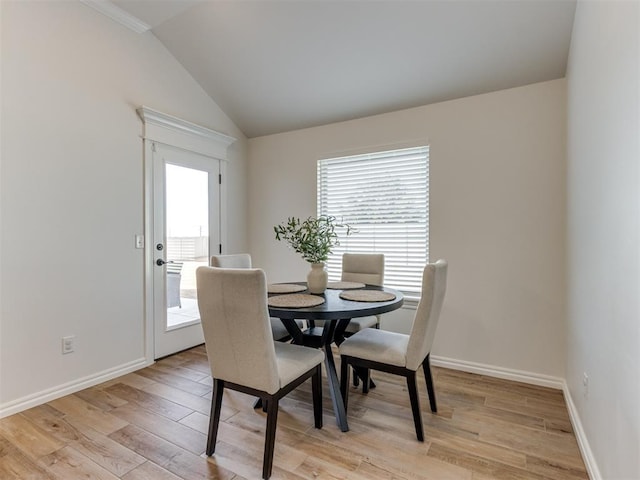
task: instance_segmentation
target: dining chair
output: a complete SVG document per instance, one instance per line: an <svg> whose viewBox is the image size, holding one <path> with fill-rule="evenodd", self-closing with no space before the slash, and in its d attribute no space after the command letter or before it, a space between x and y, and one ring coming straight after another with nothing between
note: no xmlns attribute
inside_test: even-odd
<svg viewBox="0 0 640 480"><path fill-rule="evenodd" d="M221 268L252 268L252 260L250 255L246 253L242 253L240 254L235 254L217 255L211 256L210 262L210 266ZM281 320L275 318L271 318L270 321L274 340L279 341L287 341L291 339L290 335L284 326ZM301 329L305 327L304 321L297 321Z"/></svg>
<svg viewBox="0 0 640 480"><path fill-rule="evenodd" d="M372 285L381 286L384 284L384 254L344 253L342 257L342 269L341 280L347 282L358 282ZM346 337L363 329L372 327L379 328L380 324L380 320L379 316L353 318L349 323L345 332Z"/></svg>
<svg viewBox="0 0 640 480"><path fill-rule="evenodd" d="M266 279L262 269L199 267L196 272L198 303L213 382L213 392L206 450L207 457L215 452L224 388L260 397L266 406L267 413L262 478L268 479L272 471L279 400L308 379L312 378L312 393L315 428L322 428L322 408L321 365L324 360L324 353L320 350L286 343L274 342L269 320Z"/></svg>
<svg viewBox="0 0 640 480"><path fill-rule="evenodd" d="M381 371L405 377L412 410L416 434L419 441L424 441L424 434L417 390L416 373L422 364L432 413L437 413L437 408L429 357L446 289L447 270L448 266L446 260L439 260L434 263L426 265L423 272L421 297L415 314L411 331L409 335L369 328L360 331L345 340L339 347L341 362L341 391L346 411L348 403L349 366L356 367L365 372L363 382L366 386L370 369Z"/></svg>
<svg viewBox="0 0 640 480"><path fill-rule="evenodd" d="M354 253L344 253L342 257L342 267L341 280L347 282L355 282L381 286L384 284L384 264L385 266L384 254ZM365 328L380 328L380 315L372 316L353 318L347 325L344 336L348 337ZM375 388L375 383L370 377L368 384L363 383L363 392L367 394L369 387ZM353 381L353 386L359 387L359 377L354 370Z"/></svg>
<svg viewBox="0 0 640 480"><path fill-rule="evenodd" d="M384 282L384 254L344 253L342 257L342 266L341 281L346 282L354 282L382 286ZM351 319L345 330L345 336L349 336L365 328L374 327L379 329L379 316L366 316ZM319 325L322 325L322 320L314 322Z"/></svg>

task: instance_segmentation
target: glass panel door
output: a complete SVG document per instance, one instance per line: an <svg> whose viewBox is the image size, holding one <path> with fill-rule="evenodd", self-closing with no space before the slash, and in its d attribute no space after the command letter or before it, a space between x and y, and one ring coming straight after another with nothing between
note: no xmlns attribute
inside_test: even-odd
<svg viewBox="0 0 640 480"><path fill-rule="evenodd" d="M154 157L154 245L155 249L154 284L155 359L199 344L204 341L201 327L196 295L196 268L209 264L211 246L219 244L219 214L218 189L219 161L170 147L158 145Z"/></svg>

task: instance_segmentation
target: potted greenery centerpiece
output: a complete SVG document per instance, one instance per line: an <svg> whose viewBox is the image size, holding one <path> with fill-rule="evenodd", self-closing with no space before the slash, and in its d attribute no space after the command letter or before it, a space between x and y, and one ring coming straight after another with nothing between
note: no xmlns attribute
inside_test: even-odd
<svg viewBox="0 0 640 480"><path fill-rule="evenodd" d="M323 215L316 218L310 217L303 221L298 218L291 217L286 221L274 227L276 240L285 240L293 250L301 255L303 259L312 264L307 279L309 293L323 293L327 285L328 275L324 268L329 255L333 247L339 245L337 229L346 229L346 236L352 234L353 228L347 224L337 223L336 217Z"/></svg>

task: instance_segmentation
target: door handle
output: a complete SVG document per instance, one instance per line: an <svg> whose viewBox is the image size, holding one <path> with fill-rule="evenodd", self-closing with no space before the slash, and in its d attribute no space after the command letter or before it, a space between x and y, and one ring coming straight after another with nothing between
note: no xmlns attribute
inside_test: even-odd
<svg viewBox="0 0 640 480"><path fill-rule="evenodd" d="M176 263L173 261L165 261L162 259L157 259L156 261L156 265L161 266L163 266L165 264L169 264Z"/></svg>

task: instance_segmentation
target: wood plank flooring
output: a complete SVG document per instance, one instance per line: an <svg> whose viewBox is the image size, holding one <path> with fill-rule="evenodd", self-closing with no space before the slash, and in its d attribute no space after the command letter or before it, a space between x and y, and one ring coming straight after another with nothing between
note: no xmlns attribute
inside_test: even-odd
<svg viewBox="0 0 640 480"><path fill-rule="evenodd" d="M366 396L355 390L349 395L349 432L341 433L336 424L325 380L324 387L324 428L314 430L309 381L281 402L272 479L435 480L541 480L588 479L560 391L434 367L434 378L439 410L437 416L430 413L423 378L419 386L426 440L423 444L416 440L406 387L402 378L375 372L377 387ZM141 480L260 479L266 414L252 408L253 397L226 390L216 453L211 459L204 456L212 383L203 345L164 359L147 368L0 420L0 479L43 480L105 479Z"/></svg>

